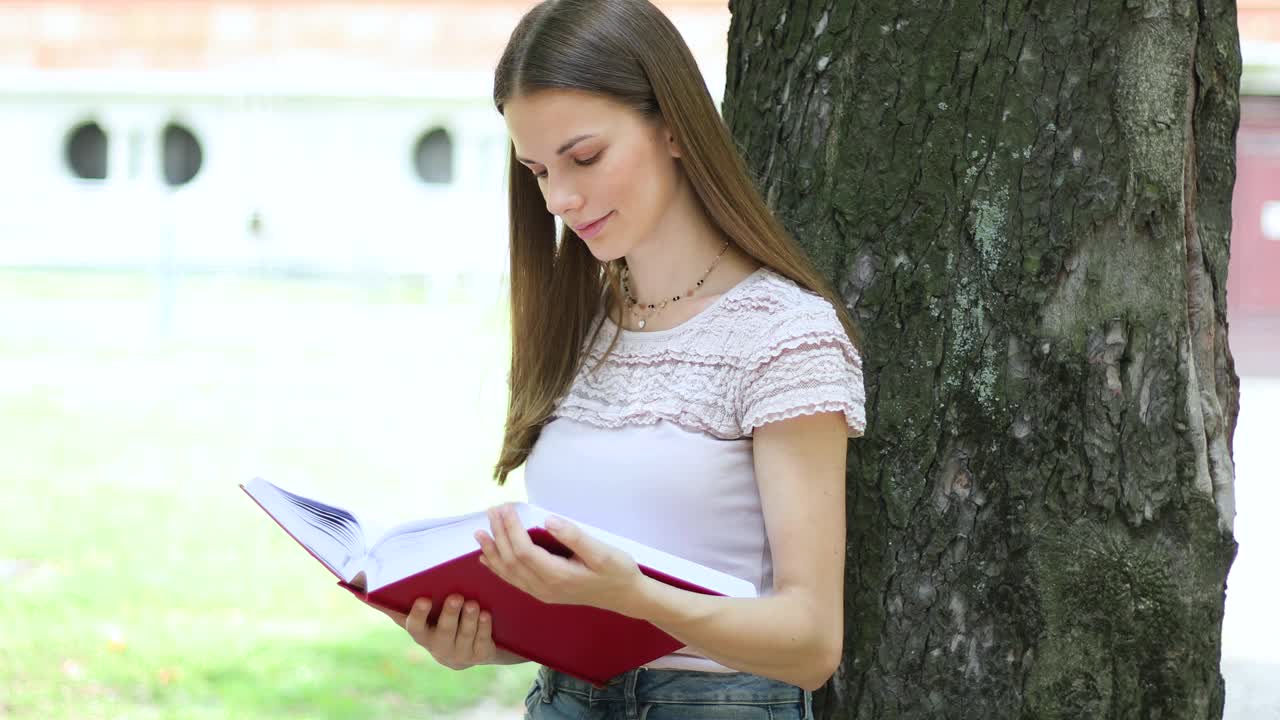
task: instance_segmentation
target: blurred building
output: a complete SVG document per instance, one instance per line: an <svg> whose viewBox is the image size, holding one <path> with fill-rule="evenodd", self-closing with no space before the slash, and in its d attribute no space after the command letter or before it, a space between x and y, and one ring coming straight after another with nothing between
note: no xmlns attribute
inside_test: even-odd
<svg viewBox="0 0 1280 720"><path fill-rule="evenodd" d="M256 1L51 0L0 3L0 193L0 266L258 268L330 272L387 272L453 276L501 274L506 262L505 128L491 104L492 68L527 1L325 0ZM1239 0L1238 9L1245 67L1228 298L1242 347L1280 333L1280 116L1280 0ZM729 14L725 0L660 1L695 52L716 102L722 98Z"/></svg>
<svg viewBox="0 0 1280 720"><path fill-rule="evenodd" d="M1280 374L1280 0L1239 0L1238 9L1244 70L1241 85L1241 122L1237 137L1237 179L1232 202L1232 243L1227 288L1231 343L1239 374Z"/></svg>
<svg viewBox="0 0 1280 720"><path fill-rule="evenodd" d="M530 2L394 0L254 2L105 1L0 3L0 223L0 265L283 269L295 271L500 275L506 264L505 127L492 105L492 71L509 35ZM717 103L722 95L729 14L724 1L675 0L661 3L694 50Z"/></svg>

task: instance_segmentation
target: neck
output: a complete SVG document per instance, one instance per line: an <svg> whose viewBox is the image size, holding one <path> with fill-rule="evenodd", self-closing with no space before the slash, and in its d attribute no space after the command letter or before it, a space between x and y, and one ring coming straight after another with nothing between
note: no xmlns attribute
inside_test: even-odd
<svg viewBox="0 0 1280 720"><path fill-rule="evenodd" d="M695 290L695 297L710 292L708 288L720 286L719 278L733 275L745 255L731 243L725 248L727 237L714 225L693 196L692 188L686 182L682 183L669 210L660 221L651 237L637 244L626 256L631 293L641 303L655 303L686 295L704 275L723 248L725 252L702 287Z"/></svg>

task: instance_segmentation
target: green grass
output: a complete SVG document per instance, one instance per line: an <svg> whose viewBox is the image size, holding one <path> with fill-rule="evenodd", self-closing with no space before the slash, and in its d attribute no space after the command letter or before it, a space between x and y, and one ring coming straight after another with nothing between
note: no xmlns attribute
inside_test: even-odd
<svg viewBox="0 0 1280 720"><path fill-rule="evenodd" d="M501 438L507 352L503 308L497 296L427 303L415 284L189 277L176 284L166 324L154 276L111 273L0 272L0 577L0 718L325 718L438 717L490 697L516 704L536 669L530 665L454 672L440 667L400 629L335 586L333 577L293 543L235 485L255 475L364 508L388 520L458 512L524 496L519 476L501 490L489 479Z"/></svg>

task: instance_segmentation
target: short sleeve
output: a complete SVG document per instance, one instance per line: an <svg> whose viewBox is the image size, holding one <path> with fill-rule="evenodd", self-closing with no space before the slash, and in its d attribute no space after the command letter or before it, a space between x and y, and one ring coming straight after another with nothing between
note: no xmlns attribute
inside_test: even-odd
<svg viewBox="0 0 1280 720"><path fill-rule="evenodd" d="M791 312L769 331L745 363L739 391L740 424L744 436L750 436L755 428L768 423L821 412L839 411L844 414L849 438L861 436L865 429L865 398L860 355L850 341L833 308L824 298L809 307Z"/></svg>

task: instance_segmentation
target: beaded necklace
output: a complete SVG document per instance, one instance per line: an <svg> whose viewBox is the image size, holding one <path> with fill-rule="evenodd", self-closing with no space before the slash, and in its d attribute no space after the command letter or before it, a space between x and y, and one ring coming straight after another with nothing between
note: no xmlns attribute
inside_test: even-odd
<svg viewBox="0 0 1280 720"><path fill-rule="evenodd" d="M629 268L624 265L621 275L621 285L627 300L628 308L637 321L638 326L641 330L646 326L647 322L664 309L667 305L692 296L703 284L728 248L729 242L725 241L724 246L701 278L683 294L655 304L649 304L639 303L631 293L628 282Z"/></svg>

